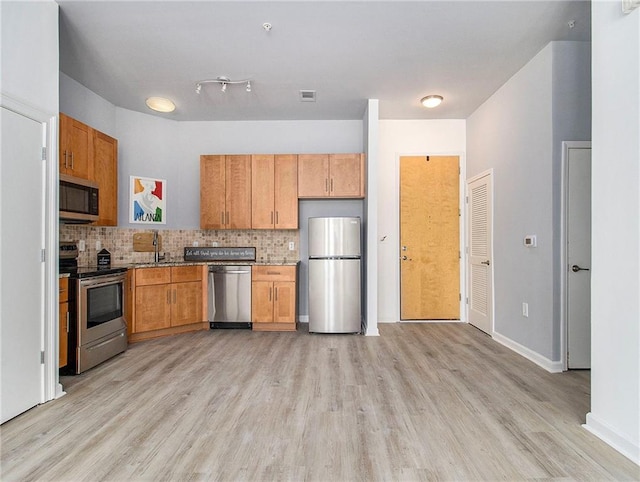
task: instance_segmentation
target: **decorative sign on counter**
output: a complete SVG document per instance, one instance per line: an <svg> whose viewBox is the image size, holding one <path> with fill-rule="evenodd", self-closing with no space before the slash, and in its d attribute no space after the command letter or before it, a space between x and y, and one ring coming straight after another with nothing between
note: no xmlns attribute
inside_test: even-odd
<svg viewBox="0 0 640 482"><path fill-rule="evenodd" d="M255 261L256 257L256 247L184 247L184 261Z"/></svg>

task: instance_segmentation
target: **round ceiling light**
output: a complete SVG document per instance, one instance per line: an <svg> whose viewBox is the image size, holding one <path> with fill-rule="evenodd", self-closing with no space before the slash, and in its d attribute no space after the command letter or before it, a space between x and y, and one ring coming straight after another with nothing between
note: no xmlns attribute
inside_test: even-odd
<svg viewBox="0 0 640 482"><path fill-rule="evenodd" d="M166 113L174 111L176 107L174 103L170 99L159 97L150 97L145 100L147 106L154 111Z"/></svg>
<svg viewBox="0 0 640 482"><path fill-rule="evenodd" d="M421 103L424 107L431 108L437 107L443 101L443 97L439 95L429 95L421 99Z"/></svg>

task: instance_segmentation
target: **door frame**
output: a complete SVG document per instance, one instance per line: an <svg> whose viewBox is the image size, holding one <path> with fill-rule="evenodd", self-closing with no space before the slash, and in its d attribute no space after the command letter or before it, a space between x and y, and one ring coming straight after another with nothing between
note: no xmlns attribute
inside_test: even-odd
<svg viewBox="0 0 640 482"><path fill-rule="evenodd" d="M398 255L395 259L396 265L397 281L397 306L396 319L401 323L430 323L443 322L443 320L402 320L401 317L401 250L400 227L401 223L400 214L401 203L400 182L400 160L402 157L421 156L453 156L458 157L459 175L459 247L460 257L459 274L460 278L459 283L459 291L460 295L459 308L460 320L446 320L446 322L467 322L468 320L465 306L465 300L467 296L466 285L466 276L467 278L465 249L466 241L466 216L465 209L463 209L465 198L466 180L466 158L464 152L439 151L434 152L423 152L397 153L395 159L395 175L397 220L396 231L395 235L398 242L396 247Z"/></svg>
<svg viewBox="0 0 640 482"><path fill-rule="evenodd" d="M561 170L560 220L560 260L559 264L560 282L560 344L562 371L568 371L568 298L568 276L567 261L568 257L567 244L567 229L568 225L567 220L568 198L568 155L570 149L591 149L591 141L562 141Z"/></svg>
<svg viewBox="0 0 640 482"><path fill-rule="evenodd" d="M41 350L44 354L41 370L41 403L55 399L65 394L59 382L58 365L58 318L59 314L58 287L58 243L59 237L58 192L59 175L58 170L58 113L45 112L14 97L0 92L0 106L40 123L42 127L42 144L46 157L43 163L42 186L45 192L43 198L43 233L41 244L44 250L44 259L41 279L43 296L41 310Z"/></svg>
<svg viewBox="0 0 640 482"><path fill-rule="evenodd" d="M469 195L468 188L470 184L484 177L489 176L491 183L491 189L488 195L491 200L491 211L490 213L491 223L490 227L491 231L491 237L490 256L491 262L489 268L489 274L491 278L491 310L490 308L491 323L490 332L487 334L493 338L495 331L495 287L494 238L494 228L495 222L494 213L495 209L494 196L494 185L495 181L494 170L495 169L491 168L469 178L465 182L465 186L464 190L465 202L463 211L465 219L470 220L468 197ZM468 223L465 222L465 246L464 251L465 267L468 267L469 262L469 238L471 234L471 230ZM465 301L465 314L467 322L469 322L469 310L470 306L468 297L470 280L470 269L465 272L465 281L467 297L462 297Z"/></svg>

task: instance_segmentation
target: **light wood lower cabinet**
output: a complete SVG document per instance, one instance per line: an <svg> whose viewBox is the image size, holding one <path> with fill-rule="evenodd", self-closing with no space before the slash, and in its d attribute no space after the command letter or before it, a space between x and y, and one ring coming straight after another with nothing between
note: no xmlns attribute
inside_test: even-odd
<svg viewBox="0 0 640 482"><path fill-rule="evenodd" d="M59 279L59 368L66 367L68 360L68 341L69 319L68 287L69 279L70 278L64 277Z"/></svg>
<svg viewBox="0 0 640 482"><path fill-rule="evenodd" d="M135 300L132 318L132 327L130 341L138 341L149 338L208 328L205 302L206 278L207 266L174 266L170 267L138 268L134 273L134 285L133 296Z"/></svg>
<svg viewBox="0 0 640 482"><path fill-rule="evenodd" d="M253 266L252 271L252 325L254 331L296 331L296 276L297 270L296 266L275 266Z"/></svg>

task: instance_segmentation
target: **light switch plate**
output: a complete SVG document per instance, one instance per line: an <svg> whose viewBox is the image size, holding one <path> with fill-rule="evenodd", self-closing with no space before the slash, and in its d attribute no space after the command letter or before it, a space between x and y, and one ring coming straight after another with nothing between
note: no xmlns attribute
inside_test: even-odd
<svg viewBox="0 0 640 482"><path fill-rule="evenodd" d="M291 251L295 250L295 243L293 242L289 242L289 250Z"/></svg>

